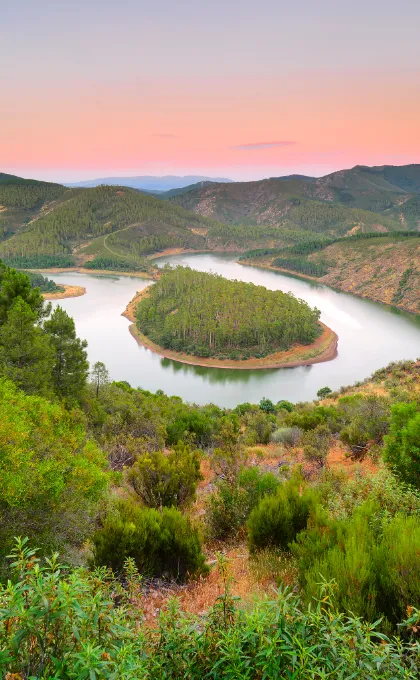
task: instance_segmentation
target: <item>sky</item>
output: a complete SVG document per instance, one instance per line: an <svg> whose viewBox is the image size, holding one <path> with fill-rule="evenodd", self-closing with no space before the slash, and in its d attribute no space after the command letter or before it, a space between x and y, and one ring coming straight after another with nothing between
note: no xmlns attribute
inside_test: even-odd
<svg viewBox="0 0 420 680"><path fill-rule="evenodd" d="M358 164L378 165L420 163L420 2L416 0L293 0L213 0L209 2L162 0L155 2L137 0L3 0L1 13L0 34L0 171L41 179L69 182L97 177L134 175L199 174L245 180L295 173L319 175Z"/></svg>

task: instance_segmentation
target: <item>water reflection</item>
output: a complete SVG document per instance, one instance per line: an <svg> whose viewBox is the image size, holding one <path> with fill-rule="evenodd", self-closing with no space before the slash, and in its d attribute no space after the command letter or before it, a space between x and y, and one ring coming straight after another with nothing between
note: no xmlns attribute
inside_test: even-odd
<svg viewBox="0 0 420 680"><path fill-rule="evenodd" d="M233 406L244 401L257 402L264 396L276 401L286 399L295 402L314 398L318 389L325 386L335 389L364 379L374 371L392 361L409 358L414 359L420 355L420 318L392 307L387 307L344 293L332 290L323 285L259 268L239 265L232 254L194 255L189 254L159 260L159 265L169 260L174 264L188 265L202 271L213 271L228 278L249 281L273 290L289 291L321 310L321 319L339 335L338 356L333 361L294 368L250 370L240 370L192 366L164 358L137 344L128 331L129 323L121 314L136 292L149 285L151 281L127 276L92 275L72 273L50 274L55 281L83 286L87 288L87 295L52 303L60 304L75 318L78 335L88 340L89 362L104 361L114 379L127 380L131 385L153 391L160 389L170 395L178 395L188 401Z"/></svg>

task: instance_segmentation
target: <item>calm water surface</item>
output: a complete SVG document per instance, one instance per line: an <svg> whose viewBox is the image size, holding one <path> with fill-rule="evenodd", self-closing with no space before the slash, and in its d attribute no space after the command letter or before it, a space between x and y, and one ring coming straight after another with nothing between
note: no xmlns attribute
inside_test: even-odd
<svg viewBox="0 0 420 680"><path fill-rule="evenodd" d="M311 366L285 369L240 370L194 367L165 359L138 345L128 331L129 321L120 315L136 292L149 285L150 281L133 277L103 276L72 273L48 274L53 281L87 287L87 294L82 297L67 299L52 303L61 305L75 319L78 336L88 341L89 362L104 361L114 380L126 380L133 386L155 391L161 389L168 394L181 396L184 400L201 404L211 402L224 406L234 406L244 401L257 402L265 396L275 401L286 399L294 402L313 399L319 387L328 386L334 389L363 379L379 368L394 360L414 359L420 355L420 318L319 285L279 273L238 264L233 254L189 254L157 259L159 267L166 263L186 265L201 271L212 271L225 277L254 283L273 290L289 291L321 310L321 319L339 335L338 357L332 361Z"/></svg>

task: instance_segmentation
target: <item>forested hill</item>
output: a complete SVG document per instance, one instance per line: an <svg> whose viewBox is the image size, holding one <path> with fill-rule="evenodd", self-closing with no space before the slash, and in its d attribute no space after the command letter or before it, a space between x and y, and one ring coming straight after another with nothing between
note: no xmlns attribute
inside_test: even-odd
<svg viewBox="0 0 420 680"><path fill-rule="evenodd" d="M91 189L68 190L68 198L46 214L40 216L24 230L0 244L0 256L8 258L19 256L69 254L75 247L98 238L103 240L93 245L92 254L107 255L131 254L135 257L170 247L205 247L205 242L199 232L212 226L213 222L194 213L188 213L181 207L164 202L152 196L127 188L102 186ZM103 243L104 235L111 235L107 243Z"/></svg>
<svg viewBox="0 0 420 680"><path fill-rule="evenodd" d="M13 208L30 209L39 208L47 201L53 200L59 197L66 191L65 187L59 184L25 179L11 175L0 173L0 205L4 208Z"/></svg>
<svg viewBox="0 0 420 680"><path fill-rule="evenodd" d="M43 267L48 256L48 266L82 264L95 258L124 262L120 268L145 267L144 257L169 248L242 251L252 248L280 248L316 238L332 238L363 233L382 233L420 229L420 164L412 166L371 168L359 166L320 178L297 176L273 178L256 182L205 183L155 196L126 187L110 186L70 189L57 184L24 179L10 175L0 174L0 256L18 267Z"/></svg>
<svg viewBox="0 0 420 680"><path fill-rule="evenodd" d="M10 174L0 173L0 240L9 237L45 210L49 209L57 200L64 196L67 191L63 185L22 178Z"/></svg>
<svg viewBox="0 0 420 680"><path fill-rule="evenodd" d="M228 223L252 223L287 226L291 228L303 228L335 234L344 234L353 229L364 231L391 231L402 227L416 230L420 224L420 165L372 167L357 166L353 169L340 171L318 179L295 176L288 178L272 178L255 182L238 182L224 185L218 184L197 188L169 199L174 202L198 213Z"/></svg>

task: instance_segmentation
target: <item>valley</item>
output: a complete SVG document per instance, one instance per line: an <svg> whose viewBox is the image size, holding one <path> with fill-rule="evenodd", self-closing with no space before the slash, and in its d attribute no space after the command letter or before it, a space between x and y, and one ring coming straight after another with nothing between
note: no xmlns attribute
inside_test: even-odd
<svg viewBox="0 0 420 680"><path fill-rule="evenodd" d="M420 342L420 320L415 316L347 294L338 292L320 284L263 268L246 266L236 262L237 256L232 254L188 253L157 258L156 262L161 268L166 264L188 266L198 271L218 273L225 278L246 281L273 290L291 291L298 298L305 299L310 306L321 310L321 321L335 332L339 338L337 358L331 361L293 368L236 370L226 367L196 366L162 357L136 342L129 332L130 320L121 316L129 302L150 285L152 281L138 277L66 272L45 274L56 282L84 286L88 292L85 296L58 302L75 319L79 334L88 340L90 362L104 361L115 379L124 380L152 391L163 389L167 394L180 396L186 400L201 404L209 402L231 407L242 401L254 402L266 396L275 399L312 399L318 390L326 384L335 389L358 380L363 380L367 374L393 360L418 357ZM131 320L135 312L131 309Z"/></svg>
<svg viewBox="0 0 420 680"><path fill-rule="evenodd" d="M300 177L273 178L257 182L229 183L205 182L164 192L156 196L123 186L100 186L93 188L71 188L4 175L0 175L0 231L0 257L12 266L26 269L77 268L109 272L130 272L156 278L150 258L161 253L197 251L247 253L255 249L269 251L266 258L258 256L258 263L294 272L299 275L315 276L323 284L415 313L419 311L419 254L417 238L420 222L419 194L420 186L420 165L371 168L360 166L320 178ZM384 236L365 243L362 236Z"/></svg>

